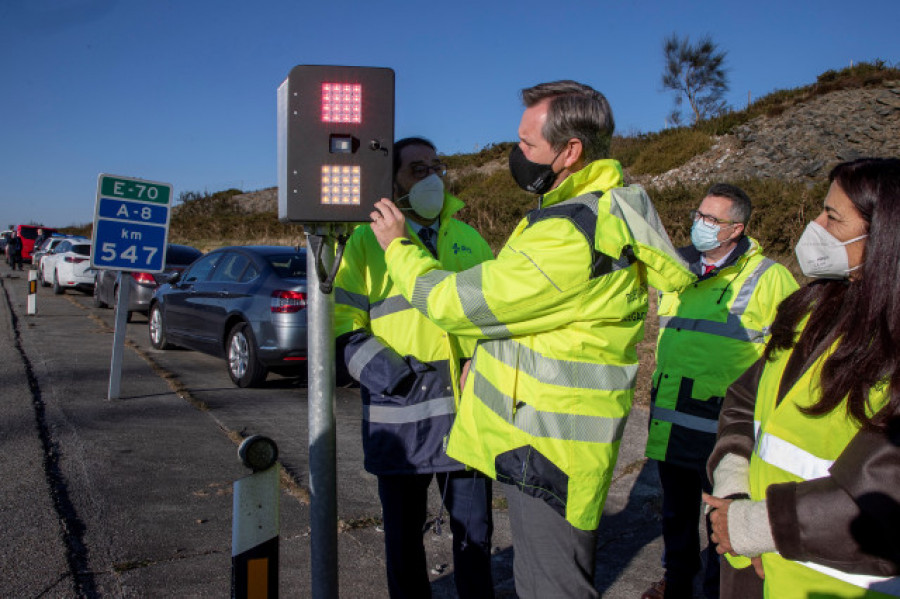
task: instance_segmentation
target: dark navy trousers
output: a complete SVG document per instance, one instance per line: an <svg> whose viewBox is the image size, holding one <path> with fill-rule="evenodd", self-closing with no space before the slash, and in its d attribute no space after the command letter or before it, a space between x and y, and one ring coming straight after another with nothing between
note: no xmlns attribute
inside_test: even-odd
<svg viewBox="0 0 900 599"><path fill-rule="evenodd" d="M663 565L665 569L666 588L665 599L690 599L693 595L693 579L702 566L701 558L699 525L702 503L701 491L711 493L712 489L705 473L701 469L688 468L657 461L659 475L663 492L662 521L664 548ZM715 550L715 544L707 537L708 546L704 551L706 566L704 572L703 589L707 599L717 599L719 595L719 557ZM711 524L706 517L707 535L711 534Z"/></svg>
<svg viewBox="0 0 900 599"><path fill-rule="evenodd" d="M432 596L423 541L423 533L426 527L428 489L433 478L437 479L439 491L444 500L453 538L454 578L458 595L461 599L476 598L494 598L491 570L491 538L493 530L491 507L491 481L480 474L470 471L458 471L449 473L398 475L379 475L378 479L384 526L388 588L391 599L428 599Z"/></svg>

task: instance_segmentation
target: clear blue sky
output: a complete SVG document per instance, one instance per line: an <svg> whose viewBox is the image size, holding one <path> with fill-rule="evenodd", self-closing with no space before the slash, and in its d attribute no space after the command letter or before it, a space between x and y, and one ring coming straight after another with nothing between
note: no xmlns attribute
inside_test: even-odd
<svg viewBox="0 0 900 599"><path fill-rule="evenodd" d="M858 0L854 2L777 0L697 2L664 0L455 1L445 2L299 0L0 0L0 226L31 221L57 226L91 222L99 172L170 182L176 194L185 191L254 190L276 185L276 89L295 64L328 64L390 67L396 72L396 136L423 135L433 139L442 153L470 152L491 143L514 140L521 111L518 90L541 81L569 78L590 84L608 96L621 134L660 130L672 106L672 94L661 91L662 39L673 32L695 38L708 33L728 54L731 105L744 106L748 97L811 83L820 72L878 58L900 64L900 0Z"/></svg>

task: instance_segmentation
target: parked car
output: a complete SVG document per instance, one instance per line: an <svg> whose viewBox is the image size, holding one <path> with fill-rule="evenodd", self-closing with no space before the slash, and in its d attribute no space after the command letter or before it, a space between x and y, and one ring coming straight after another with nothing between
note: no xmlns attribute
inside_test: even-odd
<svg viewBox="0 0 900 599"><path fill-rule="evenodd" d="M0 233L0 251L5 251L6 246L9 238L12 232L11 230L5 230Z"/></svg>
<svg viewBox="0 0 900 599"><path fill-rule="evenodd" d="M225 358L229 375L238 387L256 386L262 383L270 370L284 374L305 373L307 354L307 302L306 253L304 249L273 246L233 246L216 250L201 257L182 273L158 288L151 299L149 315L149 334L152 345L158 349L166 349L173 344Z"/></svg>
<svg viewBox="0 0 900 599"><path fill-rule="evenodd" d="M162 283L166 282L174 275L181 272L203 254L200 250L186 245L168 244L167 246L163 273L155 274L144 272L121 272L122 278L130 286L128 310L126 320L130 323L133 312L148 314L150 301L154 291ZM118 305L119 281L119 271L108 269L98 269L95 276L93 296L94 300L94 306L102 308Z"/></svg>
<svg viewBox="0 0 900 599"><path fill-rule="evenodd" d="M33 249L31 261L38 271L40 268L40 261L49 251L53 249L62 241L67 238L74 238L81 239L86 241L86 239L79 236L67 236L62 234L54 233L50 237L46 238L40 245L40 246Z"/></svg>
<svg viewBox="0 0 900 599"><path fill-rule="evenodd" d="M43 257L39 274L39 278L43 286L52 286L54 294L62 294L68 288L75 288L86 292L92 289L94 278L94 270L90 267L91 245L91 240L76 238L68 238L60 242L56 247Z"/></svg>

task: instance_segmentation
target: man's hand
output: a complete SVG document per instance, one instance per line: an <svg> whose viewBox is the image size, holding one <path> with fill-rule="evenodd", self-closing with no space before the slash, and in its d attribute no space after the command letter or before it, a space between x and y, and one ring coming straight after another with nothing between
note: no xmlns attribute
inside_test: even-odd
<svg viewBox="0 0 900 599"><path fill-rule="evenodd" d="M460 380L460 391L464 390L466 380L467 378L471 363L471 359L466 361L462 369Z"/></svg>
<svg viewBox="0 0 900 599"><path fill-rule="evenodd" d="M406 237L405 218L402 213L390 199L383 198L375 204L375 209L370 215L372 222L371 227L382 249L385 250L395 238Z"/></svg>

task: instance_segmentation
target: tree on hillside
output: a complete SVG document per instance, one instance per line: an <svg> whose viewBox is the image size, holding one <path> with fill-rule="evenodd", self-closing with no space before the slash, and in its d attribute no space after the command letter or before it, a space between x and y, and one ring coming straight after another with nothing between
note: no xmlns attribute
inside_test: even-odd
<svg viewBox="0 0 900 599"><path fill-rule="evenodd" d="M675 107L669 118L677 125L681 122L681 107L685 98L693 114L693 123L720 114L728 108L723 96L729 90L724 62L727 53L719 49L709 36L702 37L696 44L692 44L686 35L683 39L674 33L664 41L665 68L662 77L663 88L676 92Z"/></svg>

